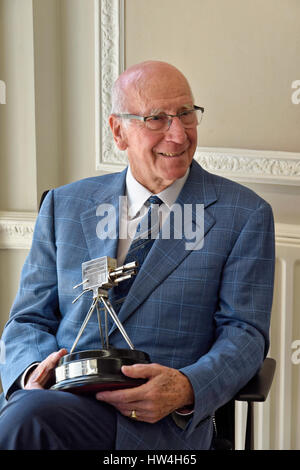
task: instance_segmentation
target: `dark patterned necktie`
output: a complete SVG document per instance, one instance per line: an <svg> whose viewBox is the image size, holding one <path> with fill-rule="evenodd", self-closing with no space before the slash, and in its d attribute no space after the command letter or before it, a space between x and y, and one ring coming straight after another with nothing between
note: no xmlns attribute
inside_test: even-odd
<svg viewBox="0 0 300 470"><path fill-rule="evenodd" d="M145 205L149 207L149 210L138 225L134 239L133 239L126 257L124 263L125 264L133 261L137 261L139 271L150 250L160 230L159 211L159 207L162 203L161 199L156 196L151 196L146 202ZM134 276L130 279L122 282L117 286L110 290L110 300L116 312L118 313L134 281L136 276Z"/></svg>

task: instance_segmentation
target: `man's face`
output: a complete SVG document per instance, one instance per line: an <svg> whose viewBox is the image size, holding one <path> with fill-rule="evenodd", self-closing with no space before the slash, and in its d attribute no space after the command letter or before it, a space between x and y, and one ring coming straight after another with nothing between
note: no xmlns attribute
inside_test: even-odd
<svg viewBox="0 0 300 470"><path fill-rule="evenodd" d="M135 178L152 192L157 193L163 190L177 179L183 176L191 163L197 146L197 127L185 129L179 119L175 117L168 131L162 132L154 132L148 129L143 122L131 119L130 123L120 120L120 127L119 131L122 135L120 148L127 150L128 158L132 172ZM144 84L143 89L136 93L136 88L131 89L128 101L130 105L129 113L147 116L164 112L168 114L177 114L188 106L192 107L194 103L187 82L175 73L167 73L161 75L157 74Z"/></svg>

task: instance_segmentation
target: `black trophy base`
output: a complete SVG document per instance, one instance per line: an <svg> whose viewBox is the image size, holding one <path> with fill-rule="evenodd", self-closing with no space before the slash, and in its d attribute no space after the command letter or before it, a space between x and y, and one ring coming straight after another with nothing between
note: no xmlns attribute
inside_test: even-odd
<svg viewBox="0 0 300 470"><path fill-rule="evenodd" d="M135 379L125 376L121 371L122 365L132 365L136 363L146 364L151 362L148 354L138 350L116 349L111 348L100 350L82 351L66 355L61 358L55 370L55 384L50 388L53 390L65 391L77 394L82 394L87 395L94 394L100 391L130 388L138 386L146 382L144 379Z"/></svg>

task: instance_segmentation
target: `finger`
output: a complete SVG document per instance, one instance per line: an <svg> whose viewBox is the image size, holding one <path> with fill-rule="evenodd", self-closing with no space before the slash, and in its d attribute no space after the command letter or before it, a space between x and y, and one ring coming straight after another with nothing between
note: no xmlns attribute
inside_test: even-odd
<svg viewBox="0 0 300 470"><path fill-rule="evenodd" d="M43 361L38 365L30 375L26 384L25 388L44 388L39 386L45 385L49 378L51 372L56 366L61 357L68 353L66 349L62 349L58 351L51 354Z"/></svg>
<svg viewBox="0 0 300 470"><path fill-rule="evenodd" d="M42 384L42 380L45 374L45 368L43 364L41 363L40 365L36 367L32 373L29 376L24 388L26 389L43 388Z"/></svg>
<svg viewBox="0 0 300 470"><path fill-rule="evenodd" d="M96 394L96 398L107 402L111 404L122 403L128 403L128 402L144 400L146 393L150 391L151 387L151 379L159 375L165 368L157 364L153 363L151 364L135 364L131 366L123 366L122 371L124 374L133 378L146 378L150 379L146 383L139 386L131 388L112 391L99 392Z"/></svg>
<svg viewBox="0 0 300 470"><path fill-rule="evenodd" d="M63 348L58 351L52 353L42 362L45 363L47 368L50 369L51 369L55 368L58 362L61 358L62 357L67 354L67 350Z"/></svg>
<svg viewBox="0 0 300 470"><path fill-rule="evenodd" d="M55 368L57 364L61 357L62 357L68 352L64 349L52 353L44 360L39 364L30 377L29 380L34 381L41 381L49 371Z"/></svg>
<svg viewBox="0 0 300 470"><path fill-rule="evenodd" d="M133 405L130 408L122 406L116 407L117 409L120 413L128 418L135 419L139 421L152 422L153 419L151 411L139 408L138 405ZM134 410L136 418L132 418L132 413Z"/></svg>
<svg viewBox="0 0 300 470"><path fill-rule="evenodd" d="M28 382L28 383L32 383L37 382L42 379L45 374L46 371L47 373L46 364L42 362L42 363L38 365L34 371L33 371L29 377Z"/></svg>
<svg viewBox="0 0 300 470"><path fill-rule="evenodd" d="M141 408L141 405L134 403L133 403L130 405L118 404L120 405L115 407L123 414L123 415L128 416L131 414L132 410L134 410L141 415L149 414L149 411L145 409Z"/></svg>
<svg viewBox="0 0 300 470"><path fill-rule="evenodd" d="M142 400L144 397L144 385L140 385L140 386L127 389L116 390L112 391L107 391L99 392L95 395L97 399L115 405L121 403L129 403Z"/></svg>
<svg viewBox="0 0 300 470"><path fill-rule="evenodd" d="M160 406L153 406L152 402L147 400L133 401L125 403L123 401L119 402L118 401L114 401L110 398L105 398L105 402L106 402L113 406L123 415L127 417L131 417L131 414L133 410L136 412L137 418L138 421L142 421L150 423L155 423L160 419L164 417L164 415L161 411Z"/></svg>
<svg viewBox="0 0 300 470"><path fill-rule="evenodd" d="M44 387L37 382L32 382L32 383L28 381L24 388L27 390L38 389L44 389Z"/></svg>
<svg viewBox="0 0 300 470"><path fill-rule="evenodd" d="M135 408L133 407L134 408L123 410L119 410L123 415L129 418L139 421L150 423L154 423L158 421L158 420L162 418L160 416L156 416L153 412L142 409ZM134 416L132 416L133 411L135 412Z"/></svg>
<svg viewBox="0 0 300 470"><path fill-rule="evenodd" d="M156 375L160 372L160 367L162 367L157 364L152 364L136 364L129 366L122 366L121 370L123 374L129 377L134 378L146 378L144 379L150 378Z"/></svg>

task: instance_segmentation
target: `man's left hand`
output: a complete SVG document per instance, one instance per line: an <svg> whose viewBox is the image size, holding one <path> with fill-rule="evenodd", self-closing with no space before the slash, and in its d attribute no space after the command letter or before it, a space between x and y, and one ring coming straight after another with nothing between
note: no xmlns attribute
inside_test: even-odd
<svg viewBox="0 0 300 470"><path fill-rule="evenodd" d="M137 364L130 366L123 366L122 371L127 377L148 379L146 383L140 386L128 389L100 392L96 394L96 398L112 405L120 411L125 416L130 417L133 410L135 411L137 420L152 423L156 422L172 412L187 405L192 405L194 401L194 395L192 386L188 378L178 370L153 363L154 364Z"/></svg>

